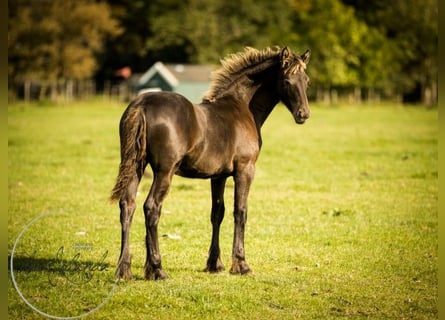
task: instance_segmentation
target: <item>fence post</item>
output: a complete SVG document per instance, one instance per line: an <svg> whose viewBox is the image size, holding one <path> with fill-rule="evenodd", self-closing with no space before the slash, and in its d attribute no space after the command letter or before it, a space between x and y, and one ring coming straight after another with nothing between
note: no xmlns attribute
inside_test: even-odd
<svg viewBox="0 0 445 320"><path fill-rule="evenodd" d="M24 97L25 103L29 103L30 99L31 89L31 81L29 80L25 80L24 83Z"/></svg>

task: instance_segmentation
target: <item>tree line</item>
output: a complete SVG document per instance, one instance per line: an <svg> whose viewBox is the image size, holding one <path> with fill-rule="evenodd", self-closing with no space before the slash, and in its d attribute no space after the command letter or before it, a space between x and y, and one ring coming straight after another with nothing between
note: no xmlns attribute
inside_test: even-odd
<svg viewBox="0 0 445 320"><path fill-rule="evenodd" d="M437 0L396 0L389 2L382 0L240 0L234 1L202 0L9 0L8 61L8 80L12 91L27 78L50 83L72 80L96 79L99 83L116 76L116 70L129 66L134 73L144 72L156 61L185 63L216 64L227 54L240 51L246 46L261 48L275 45L291 47L299 53L310 47L313 55L308 72L317 99L331 99L333 95L347 93L358 98L396 99L431 104L437 103L437 70L438 8Z"/></svg>

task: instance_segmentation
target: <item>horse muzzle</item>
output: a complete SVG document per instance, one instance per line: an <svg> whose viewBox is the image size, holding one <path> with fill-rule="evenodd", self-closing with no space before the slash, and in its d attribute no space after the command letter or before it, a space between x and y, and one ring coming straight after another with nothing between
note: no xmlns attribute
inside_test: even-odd
<svg viewBox="0 0 445 320"><path fill-rule="evenodd" d="M308 111L306 112L300 110L293 114L295 122L298 124L304 124L307 119L309 119L310 115L310 112Z"/></svg>

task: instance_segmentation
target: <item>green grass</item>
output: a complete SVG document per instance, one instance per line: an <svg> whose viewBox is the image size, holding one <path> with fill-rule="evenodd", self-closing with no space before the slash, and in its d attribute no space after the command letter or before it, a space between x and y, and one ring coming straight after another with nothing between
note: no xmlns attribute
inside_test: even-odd
<svg viewBox="0 0 445 320"><path fill-rule="evenodd" d="M22 234L14 255L14 276L24 296L41 311L58 316L76 316L90 311L104 301L105 305L88 317L92 319L297 319L437 319L438 288L437 271L438 248L437 233L438 170L437 165L437 110L393 105L326 108L312 105L312 117L304 126L297 126L285 108L277 107L263 127L263 147L249 201L249 214L246 232L246 257L254 273L247 276L233 276L226 271L217 275L203 273L211 234L209 181L174 178L172 188L164 206L159 228L163 265L170 278L161 282L143 281L144 247L144 222L141 208L150 184L149 177L142 181L131 235L134 281L120 283L113 289L113 275L121 245L118 205L109 203L108 198L116 176L119 159L118 123L125 104L98 100L61 106L42 105L38 106L15 105L9 106L9 216L8 225L10 254L19 233L34 218L42 216ZM226 194L226 216L221 233L222 258L226 268L230 267L233 221L231 216L233 184L230 180ZM10 319L38 319L43 318L26 305L16 292L10 276L8 292L8 306ZM71 257L80 252L83 263L99 263L104 253L103 266L107 269L93 272L92 281L82 281L77 271L62 273L70 266L76 266ZM63 259L57 259L57 251L62 245L65 249Z"/></svg>

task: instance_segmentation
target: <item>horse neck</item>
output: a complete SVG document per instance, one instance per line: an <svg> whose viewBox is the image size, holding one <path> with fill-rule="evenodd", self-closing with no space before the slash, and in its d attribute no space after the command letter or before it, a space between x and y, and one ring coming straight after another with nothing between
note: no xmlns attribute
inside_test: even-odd
<svg viewBox="0 0 445 320"><path fill-rule="evenodd" d="M244 74L233 82L231 88L224 93L224 94L212 101L205 97L202 102L213 105L218 105L217 101L221 99L233 99L234 103L234 107L247 106L252 114L254 118L258 132L259 133L262 126L269 115L279 100L277 85L280 70L278 64L272 60L266 62L267 66L257 66L254 68L262 70L254 74L252 74L256 70L249 70L251 74Z"/></svg>
<svg viewBox="0 0 445 320"><path fill-rule="evenodd" d="M276 73L278 71L274 68L272 68L266 71L265 71L261 78L264 79L255 87L253 87L252 93L248 102L249 108L253 115L256 123L257 129L260 130L260 129L272 111L275 106L279 101L279 96L277 86L278 77Z"/></svg>
<svg viewBox="0 0 445 320"><path fill-rule="evenodd" d="M266 86L260 86L257 90L253 95L249 103L249 108L253 115L256 123L257 128L260 129L272 111L275 106L279 101L278 94L273 94L274 90Z"/></svg>

